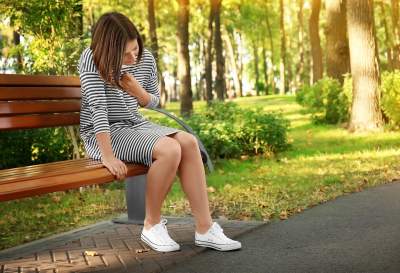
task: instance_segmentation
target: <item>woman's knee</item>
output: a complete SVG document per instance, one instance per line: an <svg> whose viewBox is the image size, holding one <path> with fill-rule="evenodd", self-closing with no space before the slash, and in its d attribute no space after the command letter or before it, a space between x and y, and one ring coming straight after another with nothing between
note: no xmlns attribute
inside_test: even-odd
<svg viewBox="0 0 400 273"><path fill-rule="evenodd" d="M189 133L183 132L178 132L174 137L179 143L183 151L184 150L193 150L198 149L198 143L196 137Z"/></svg>
<svg viewBox="0 0 400 273"><path fill-rule="evenodd" d="M181 148L179 142L174 139L167 137L161 137L157 142L154 148L153 153L153 159L155 160L164 158L171 162L174 162L179 163L181 158Z"/></svg>

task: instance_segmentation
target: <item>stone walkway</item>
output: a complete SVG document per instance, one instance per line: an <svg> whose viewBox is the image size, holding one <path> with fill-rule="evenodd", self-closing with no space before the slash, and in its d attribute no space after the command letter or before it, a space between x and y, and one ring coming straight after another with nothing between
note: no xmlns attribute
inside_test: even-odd
<svg viewBox="0 0 400 273"><path fill-rule="evenodd" d="M141 226L134 225L116 224L110 221L103 222L73 231L40 240L10 249L0 251L0 273L23 272L127 272L160 272L197 254L201 253L206 248L201 248L194 245L194 224L191 218L168 218L168 229L172 238L181 244L181 251L170 253L158 253L147 248L140 240ZM260 222L250 222L218 220L226 233L232 237L237 237L264 224Z"/></svg>

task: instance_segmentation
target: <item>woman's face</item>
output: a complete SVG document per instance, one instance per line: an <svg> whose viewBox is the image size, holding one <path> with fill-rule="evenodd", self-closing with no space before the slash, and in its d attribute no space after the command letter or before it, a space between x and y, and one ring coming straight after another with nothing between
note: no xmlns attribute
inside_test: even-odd
<svg viewBox="0 0 400 273"><path fill-rule="evenodd" d="M126 46L123 58L123 65L131 65L136 63L139 52L139 46L137 40L135 39L136 40L132 40L128 41Z"/></svg>

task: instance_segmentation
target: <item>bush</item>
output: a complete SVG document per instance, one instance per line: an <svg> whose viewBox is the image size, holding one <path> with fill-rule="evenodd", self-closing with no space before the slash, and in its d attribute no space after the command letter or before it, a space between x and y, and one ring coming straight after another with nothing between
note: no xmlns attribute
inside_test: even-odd
<svg viewBox="0 0 400 273"><path fill-rule="evenodd" d="M323 78L311 86L306 85L302 87L296 95L296 101L310 110L314 121L331 124L335 124L347 121L349 118L350 101L348 95L336 79L328 78Z"/></svg>
<svg viewBox="0 0 400 273"><path fill-rule="evenodd" d="M0 169L3 169L16 167L64 160L71 159L73 147L64 129L65 128L51 128L35 129L12 131L4 131L0 132L0 136L1 140L0 144L0 148L2 152L0 156Z"/></svg>
<svg viewBox="0 0 400 273"><path fill-rule="evenodd" d="M289 125L288 121L277 114L269 113L263 113L262 109L250 110L241 109L238 105L232 102L224 103L218 102L214 102L203 112L194 114L189 118L185 120L193 129L199 137L210 155L213 159L222 158L236 158L242 155L251 155L269 153L275 153L287 149L288 145L287 140L287 130ZM173 126L173 122L167 118L157 119L151 118L154 122L163 124L169 126Z"/></svg>
<svg viewBox="0 0 400 273"><path fill-rule="evenodd" d="M397 70L393 72L384 72L382 75L382 80L381 89L382 95L381 106L384 112L389 119L389 123L393 126L396 127L400 126L400 110L399 112L400 106L400 71Z"/></svg>

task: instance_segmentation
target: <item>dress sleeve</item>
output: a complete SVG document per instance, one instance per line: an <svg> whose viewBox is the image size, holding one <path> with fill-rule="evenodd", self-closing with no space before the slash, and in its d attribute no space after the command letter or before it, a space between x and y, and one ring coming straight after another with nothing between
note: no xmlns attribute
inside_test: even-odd
<svg viewBox="0 0 400 273"><path fill-rule="evenodd" d="M84 52L81 57L79 67L79 73L82 91L82 95L85 99L86 103L88 104L92 119L95 134L102 132L110 132L108 117L107 105L107 101L105 91L105 83L95 69L91 54Z"/></svg>
<svg viewBox="0 0 400 273"><path fill-rule="evenodd" d="M152 54L149 54L151 61L151 66L150 75L144 89L148 92L150 96L150 100L148 104L143 107L147 108L155 108L159 105L160 97L160 93L158 83L158 76L156 63L154 58Z"/></svg>

